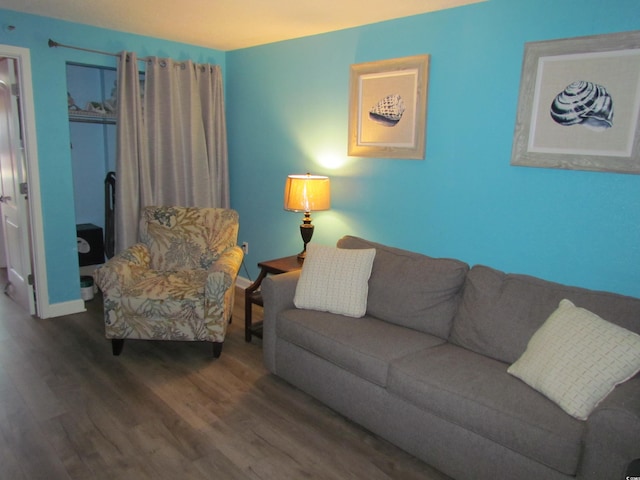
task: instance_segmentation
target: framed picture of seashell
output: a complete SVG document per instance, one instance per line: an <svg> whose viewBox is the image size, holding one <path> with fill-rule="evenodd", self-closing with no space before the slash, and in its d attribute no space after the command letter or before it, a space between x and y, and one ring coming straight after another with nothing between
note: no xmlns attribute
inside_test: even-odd
<svg viewBox="0 0 640 480"><path fill-rule="evenodd" d="M430 56L425 54L413 56L351 65L350 74L350 90L348 155L352 156L415 159L425 159L426 120L429 62Z"/></svg>
<svg viewBox="0 0 640 480"><path fill-rule="evenodd" d="M640 31L527 43L525 46L511 165L522 166L615 172L640 174Z"/></svg>

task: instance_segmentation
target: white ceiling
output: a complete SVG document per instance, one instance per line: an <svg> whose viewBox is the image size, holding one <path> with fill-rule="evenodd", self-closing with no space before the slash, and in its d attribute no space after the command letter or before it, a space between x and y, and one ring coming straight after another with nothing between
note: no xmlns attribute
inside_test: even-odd
<svg viewBox="0 0 640 480"><path fill-rule="evenodd" d="M248 0L0 0L0 8L60 19L115 30L159 38L226 51L312 35L398 18L480 2L484 0ZM65 43L63 38L55 40Z"/></svg>

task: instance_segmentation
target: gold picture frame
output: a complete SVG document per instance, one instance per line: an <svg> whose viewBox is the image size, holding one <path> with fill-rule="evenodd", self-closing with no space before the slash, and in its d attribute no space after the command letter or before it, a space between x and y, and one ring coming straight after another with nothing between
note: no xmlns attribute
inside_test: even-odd
<svg viewBox="0 0 640 480"><path fill-rule="evenodd" d="M627 32L527 43L525 47L511 162L514 166L522 166L640 174L640 31Z"/></svg>
<svg viewBox="0 0 640 480"><path fill-rule="evenodd" d="M425 159L426 120L430 55L424 54L407 57L350 65L350 90L348 156L411 159Z"/></svg>

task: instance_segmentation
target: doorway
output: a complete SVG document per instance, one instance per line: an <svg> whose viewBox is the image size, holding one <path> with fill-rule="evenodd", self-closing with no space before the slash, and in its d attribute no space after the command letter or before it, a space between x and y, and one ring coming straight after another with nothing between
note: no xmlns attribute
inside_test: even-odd
<svg viewBox="0 0 640 480"><path fill-rule="evenodd" d="M5 293L32 315L41 316L47 303L42 226L33 98L29 49L0 45L0 209L2 230L0 240L5 256L7 281L3 288Z"/></svg>

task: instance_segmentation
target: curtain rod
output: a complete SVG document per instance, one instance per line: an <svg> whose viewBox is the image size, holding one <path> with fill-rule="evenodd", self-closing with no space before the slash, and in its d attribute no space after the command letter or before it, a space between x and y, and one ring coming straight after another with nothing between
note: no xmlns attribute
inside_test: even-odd
<svg viewBox="0 0 640 480"><path fill-rule="evenodd" d="M122 56L118 53L114 53L84 48L75 46L67 45L57 42L51 39L48 40L48 44L49 48L60 47L72 49L109 56L118 57ZM146 62L147 57L143 57L136 59L139 61Z"/></svg>

